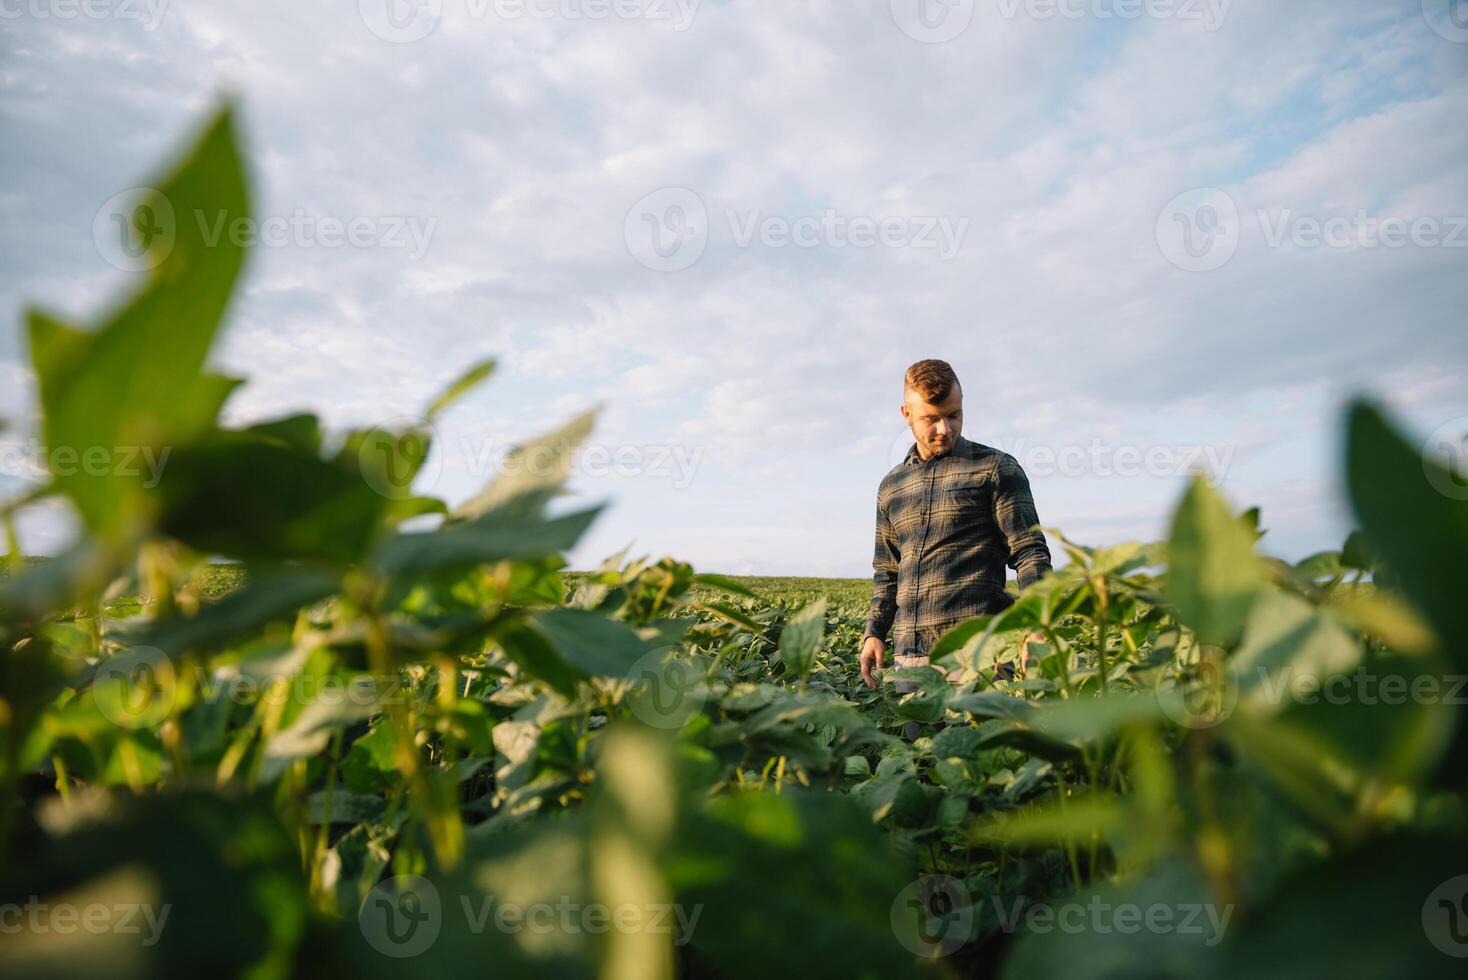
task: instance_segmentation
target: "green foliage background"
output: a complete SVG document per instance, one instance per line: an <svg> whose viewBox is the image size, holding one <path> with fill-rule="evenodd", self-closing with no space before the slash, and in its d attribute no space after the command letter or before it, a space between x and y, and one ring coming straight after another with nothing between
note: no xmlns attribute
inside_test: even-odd
<svg viewBox="0 0 1468 980"><path fill-rule="evenodd" d="M164 902L174 911L157 945L126 936L0 935L0 970L15 976L442 976L467 969L503 977L886 977L1459 976L1462 965L1444 952L1468 917L1429 898L1464 867L1468 732L1452 682L1468 673L1468 505L1433 488L1443 478L1374 406L1351 408L1342 475L1363 530L1341 549L1291 565L1260 555L1258 513L1239 514L1201 481L1179 503L1168 542L1085 548L1052 531L1071 559L1001 615L962 624L939 642L931 667L888 671L877 692L862 685L855 663L870 588L865 582L723 578L673 560L613 558L592 572L569 573L562 559L598 511L547 511L592 420L579 418L533 446L552 464L504 476L457 510L409 489L430 448L428 430L326 432L309 413L228 429L218 412L241 381L209 372L206 361L247 256L224 239L210 246L186 223L140 290L86 328L35 310L26 319L47 447L166 447L169 462L157 487L121 473L63 475L3 509L11 553L0 602L0 902ZM701 910L688 933L471 930L457 908L488 898L525 904L566 900ZM246 168L227 106L156 187L175 212L250 214ZM1034 931L1003 912L1099 902L1227 910L1223 936L1174 929ZM383 883L442 901L441 935L414 957L384 956L363 920ZM47 496L67 500L86 529L71 551L45 562L20 561L13 515ZM961 909L903 899L936 874L958 883ZM494 371L477 363L426 410L429 420ZM1400 683L1439 694L1395 699L1365 694L1357 679ZM1301 697L1343 678L1345 698Z"/></svg>

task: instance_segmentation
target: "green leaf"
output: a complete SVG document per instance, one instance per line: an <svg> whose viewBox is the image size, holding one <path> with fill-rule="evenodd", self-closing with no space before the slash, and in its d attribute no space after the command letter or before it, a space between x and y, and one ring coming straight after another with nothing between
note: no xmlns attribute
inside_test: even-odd
<svg viewBox="0 0 1468 980"><path fill-rule="evenodd" d="M1341 563L1345 568L1363 571L1372 571L1377 564L1375 553L1365 535L1358 531L1352 531L1343 546L1340 556Z"/></svg>
<svg viewBox="0 0 1468 980"><path fill-rule="evenodd" d="M530 619L566 661L585 675L603 677L630 677L633 666L648 650L643 642L626 624L584 610L561 608L533 613Z"/></svg>
<svg viewBox="0 0 1468 980"><path fill-rule="evenodd" d="M1166 593L1184 623L1196 632L1202 642L1213 645L1231 645L1239 637L1249 610L1263 582L1262 568L1254 550L1254 534L1228 510L1222 499L1201 479L1194 480L1174 516L1170 541Z"/></svg>
<svg viewBox="0 0 1468 980"><path fill-rule="evenodd" d="M590 434L597 414L593 411L580 415L556 431L515 448L505 457L502 473L479 493L454 511L454 517L473 519L518 501L531 501L542 503L560 489L568 474L574 453Z"/></svg>
<svg viewBox="0 0 1468 980"><path fill-rule="evenodd" d="M549 519L530 517L498 510L488 512L474 520L453 524L439 531L397 534L385 540L377 550L374 561L383 570L392 573L420 572L506 560L534 560L553 556L573 547L601 510L600 506Z"/></svg>
<svg viewBox="0 0 1468 980"><path fill-rule="evenodd" d="M321 559L349 563L362 557L378 532L388 500L348 467L329 463L284 443L239 433L218 433L202 444L176 451L158 488L165 504L160 524L168 534L205 553L261 560Z"/></svg>
<svg viewBox="0 0 1468 980"><path fill-rule="evenodd" d="M315 456L320 451L322 436L319 419L315 415L307 413L297 413L249 425L244 431L282 444Z"/></svg>
<svg viewBox="0 0 1468 980"><path fill-rule="evenodd" d="M1444 649L1459 670L1468 670L1468 567L1468 486L1430 455L1411 445L1375 407L1359 402L1350 409L1348 428L1347 479L1349 494L1369 543L1401 583L1404 592L1426 613L1436 629Z"/></svg>
<svg viewBox="0 0 1468 980"><path fill-rule="evenodd" d="M292 619L299 609L332 595L340 585L340 577L326 572L304 568L282 568L277 570L256 572L247 577L245 585L216 602L203 606L195 616L157 622L127 641L131 645L157 648L172 658L186 651L206 651L246 638L270 622Z"/></svg>
<svg viewBox="0 0 1468 980"><path fill-rule="evenodd" d="M757 598L756 593L741 584L730 577L711 573L700 573L693 576L693 582L727 591L748 598Z"/></svg>
<svg viewBox="0 0 1468 980"><path fill-rule="evenodd" d="M1448 855L1461 852L1462 837L1409 837L1400 835L1369 840L1355 850L1299 868L1249 913L1247 925L1219 949L1226 956L1219 976L1282 980L1304 976L1369 978L1391 976L1446 980L1462 976L1464 884ZM1341 936L1338 942L1306 942L1302 937Z"/></svg>
<svg viewBox="0 0 1468 980"><path fill-rule="evenodd" d="M1097 549L1093 556L1091 572L1095 575L1122 576L1148 563L1144 545L1140 542L1133 541Z"/></svg>
<svg viewBox="0 0 1468 980"><path fill-rule="evenodd" d="M542 681L558 693L569 699L575 699L582 674L560 654L543 632L523 620L513 619L498 626L492 636L507 656L530 675ZM501 724L494 731L495 741L508 736L510 729Z"/></svg>
<svg viewBox="0 0 1468 980"><path fill-rule="evenodd" d="M486 358L473 365L439 394L427 409L426 415L430 421L436 419L455 402L492 375L497 365L493 358Z"/></svg>
<svg viewBox="0 0 1468 980"><path fill-rule="evenodd" d="M244 259L244 252L228 232L229 223L249 218L249 200L230 108L219 111L171 175L153 184L157 191L138 203L134 217L148 223L154 265L145 286L90 334L75 330L37 311L28 316L30 345L43 413L42 431L57 488L73 500L87 527L97 534L117 536L149 514L144 502L153 474L137 462L144 450L161 460L165 450L185 444L213 425L223 402L237 381L204 372L204 365ZM58 453L78 454L80 465L62 465Z"/></svg>
<svg viewBox="0 0 1468 980"><path fill-rule="evenodd" d="M930 662L935 662L949 653L960 650L974 637L984 632L992 620L992 616L979 616L965 621L950 629L941 636L929 650Z"/></svg>
<svg viewBox="0 0 1468 980"><path fill-rule="evenodd" d="M1103 697L1078 697L1058 702L1049 703L1035 714L1029 723L1037 730L1054 739L1072 743L1104 738L1126 726L1151 724L1164 719L1163 706L1156 697L1142 694L1113 693Z"/></svg>
<svg viewBox="0 0 1468 980"><path fill-rule="evenodd" d="M985 691L955 696L949 700L949 708L966 712L979 719L1006 719L1018 721L1025 721L1033 717L1036 710L1034 705L1022 699L997 691Z"/></svg>
<svg viewBox="0 0 1468 980"><path fill-rule="evenodd" d="M710 603L694 603L695 607L706 611L739 627L756 636L764 635L764 628L750 616L741 610L727 603L717 602Z"/></svg>
<svg viewBox="0 0 1468 980"><path fill-rule="evenodd" d="M824 636L826 620L827 599L823 596L803 607L788 619L781 632L779 640L780 657L793 677L805 677L813 667Z"/></svg>
<svg viewBox="0 0 1468 980"><path fill-rule="evenodd" d="M1017 845L1034 845L1054 843L1085 844L1095 835L1105 838L1113 836L1125 829L1127 822L1126 811L1118 798L1097 793L1089 796L1075 796L1063 801L1050 801L1042 805L1015 812L999 813L977 822L970 830L972 840Z"/></svg>

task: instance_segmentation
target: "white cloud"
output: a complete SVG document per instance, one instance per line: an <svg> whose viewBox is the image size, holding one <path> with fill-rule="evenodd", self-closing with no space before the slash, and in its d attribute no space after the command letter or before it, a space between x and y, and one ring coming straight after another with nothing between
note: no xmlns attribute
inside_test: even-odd
<svg viewBox="0 0 1468 980"><path fill-rule="evenodd" d="M1467 355L1460 253L1416 248L1377 254L1269 249L1254 235L1224 269L1203 276L1174 269L1157 248L1153 224L1166 201L1190 187L1223 185L1243 208L1468 213L1462 54L1424 26L1416 0L1367 5L1237 0L1217 32L1173 20L1117 25L981 15L950 44L919 44L896 30L885 0L702 4L688 31L639 22L476 22L453 0L433 35L399 46L375 39L348 5L200 2L173 5L157 33L118 23L5 22L8 59L0 115L17 148L0 163L0 215L12 230L0 268L0 302L35 299L74 314L93 309L122 279L99 260L89 234L97 205L150 173L222 89L241 93L262 215L410 216L437 221L423 257L385 248L259 248L220 355L223 366L254 379L230 411L236 419L312 407L338 426L412 413L471 359L500 355L500 374L446 420L447 436L496 430L511 440L554 427L558 415L601 401L600 440L706 449L696 481L673 496L654 481L578 481L588 495L620 494L576 560L587 564L636 537L711 568L864 572L872 496L900 431L898 378L920 356L947 356L966 380L970 436L1051 444L1205 442L1238 448L1239 494L1290 517L1272 522L1287 546L1308 550L1334 543L1343 516L1309 494L1334 479L1329 440L1341 399L1363 385L1446 417L1468 411L1441 366ZM947 263L920 249L737 246L724 214L730 209L791 219L833 210L845 219L926 216L968 221L961 251ZM1036 480L1044 520L1095 540L1162 527L1177 481ZM641 267L622 238L632 203L665 185L694 189L710 212L709 247L691 269L670 275ZM484 476L447 464L439 491L462 497ZM0 339L7 384L24 350ZM792 512L791 496L821 504Z"/></svg>

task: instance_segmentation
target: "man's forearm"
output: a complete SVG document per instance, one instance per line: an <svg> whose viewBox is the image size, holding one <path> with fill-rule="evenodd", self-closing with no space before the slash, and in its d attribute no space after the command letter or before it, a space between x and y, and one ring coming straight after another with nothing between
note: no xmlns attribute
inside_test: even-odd
<svg viewBox="0 0 1468 980"><path fill-rule="evenodd" d="M877 512L873 568L874 590L864 637L875 636L885 643L891 628L897 608L896 598L900 551L888 517L879 500Z"/></svg>
<svg viewBox="0 0 1468 980"><path fill-rule="evenodd" d="M881 640L885 643L889 635L895 613L895 594L884 598L880 595L875 595L872 604L863 638L874 636Z"/></svg>
<svg viewBox="0 0 1468 980"><path fill-rule="evenodd" d="M1017 575L1019 588L1023 590L1052 570L1051 557L1047 545L1043 542L1032 544L1013 556Z"/></svg>

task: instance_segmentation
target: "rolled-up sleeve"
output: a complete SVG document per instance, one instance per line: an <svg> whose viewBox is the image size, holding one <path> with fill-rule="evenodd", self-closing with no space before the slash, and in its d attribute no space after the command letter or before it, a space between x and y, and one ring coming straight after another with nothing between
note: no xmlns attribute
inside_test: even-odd
<svg viewBox="0 0 1468 980"><path fill-rule="evenodd" d="M1051 556L1046 539L1039 526L1039 519L1028 479L1019 462L1006 454L998 464L995 492L992 496L995 521L1006 541L1009 552L1008 566L1016 571L1020 589L1025 588L1051 570Z"/></svg>
<svg viewBox="0 0 1468 980"><path fill-rule="evenodd" d="M885 508L879 498L877 510L873 574L874 588L864 639L873 635L886 643L896 612L896 597L900 555L898 543Z"/></svg>

